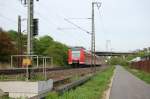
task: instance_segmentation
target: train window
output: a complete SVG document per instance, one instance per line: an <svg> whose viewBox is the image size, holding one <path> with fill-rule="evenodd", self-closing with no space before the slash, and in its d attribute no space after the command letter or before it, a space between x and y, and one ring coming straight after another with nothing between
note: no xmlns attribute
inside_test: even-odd
<svg viewBox="0 0 150 99"><path fill-rule="evenodd" d="M72 57L75 58L79 58L80 56L80 51L72 51Z"/></svg>

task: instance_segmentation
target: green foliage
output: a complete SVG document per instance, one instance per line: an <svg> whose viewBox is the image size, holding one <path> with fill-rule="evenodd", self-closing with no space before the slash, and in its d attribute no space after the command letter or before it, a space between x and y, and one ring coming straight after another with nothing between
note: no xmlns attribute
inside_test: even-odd
<svg viewBox="0 0 150 99"><path fill-rule="evenodd" d="M8 30L9 37L14 41L16 41L18 37L18 33L16 31L12 30L10 30L9 32Z"/></svg>
<svg viewBox="0 0 150 99"><path fill-rule="evenodd" d="M0 81L2 81L7 79L9 78L5 75L0 75Z"/></svg>
<svg viewBox="0 0 150 99"><path fill-rule="evenodd" d="M10 55L14 54L16 51L15 50L15 46L12 41L8 34L6 33L8 32L0 31L0 62L8 62L10 58Z"/></svg>
<svg viewBox="0 0 150 99"><path fill-rule="evenodd" d="M47 98L45 99L58 99L58 94L56 92L52 92L50 93L49 93Z"/></svg>
<svg viewBox="0 0 150 99"><path fill-rule="evenodd" d="M137 55L129 55L125 58L128 62L129 61L137 57Z"/></svg>
<svg viewBox="0 0 150 99"><path fill-rule="evenodd" d="M59 42L53 40L50 36L46 35L46 36L41 37L38 39L34 39L34 53L38 55L43 55L53 57L53 61L55 65L59 65L63 66L66 65L67 61L67 51L68 47L65 45Z"/></svg>
<svg viewBox="0 0 150 99"><path fill-rule="evenodd" d="M108 62L109 64L114 65L119 65L117 64L124 66L128 65L128 59L126 58L116 57L112 57Z"/></svg>
<svg viewBox="0 0 150 99"><path fill-rule="evenodd" d="M130 61L135 58L138 57L143 57L147 55L150 55L150 52L149 54L147 50L142 50L137 52L135 52L137 53L133 55L129 55L125 57L112 57L112 58L108 60L108 63L112 65L119 65L117 64L124 66L125 66L129 65L129 61Z"/></svg>
<svg viewBox="0 0 150 99"><path fill-rule="evenodd" d="M26 79L26 75L15 75L17 76L13 75L15 76L9 75L0 75L0 81L7 81L12 80L16 81L14 80L21 81L25 81ZM45 75L39 74L31 74L31 79L30 77L29 81L39 81L46 80L44 76Z"/></svg>
<svg viewBox="0 0 150 99"><path fill-rule="evenodd" d="M68 50L67 46L58 42L56 42L50 46L49 47L45 52L45 54L50 56L53 57L53 58L54 62L53 60L54 64L59 65L65 65L67 62L67 50Z"/></svg>
<svg viewBox="0 0 150 99"><path fill-rule="evenodd" d="M75 81L80 79L82 77L78 75L76 75L72 77L71 80L71 81Z"/></svg>
<svg viewBox="0 0 150 99"><path fill-rule="evenodd" d="M139 51L137 54L137 56L141 57L145 56L146 53L143 51Z"/></svg>
<svg viewBox="0 0 150 99"><path fill-rule="evenodd" d="M31 79L30 77L29 81L40 81L45 80L45 79L44 75L40 74L31 74ZM26 79L26 75L17 75L16 78L16 80L21 81L25 81Z"/></svg>
<svg viewBox="0 0 150 99"><path fill-rule="evenodd" d="M11 99L13 98L9 98L8 96L0 96L0 99Z"/></svg>
<svg viewBox="0 0 150 99"><path fill-rule="evenodd" d="M110 59L109 59L108 63L112 65L117 65L118 64L124 66L125 66L129 65L129 61L130 61L135 58L138 57L143 57L147 55L150 55L150 53L149 53L145 50L140 50L142 51L138 51L136 54L132 55L129 55L125 57L113 57Z"/></svg>
<svg viewBox="0 0 150 99"><path fill-rule="evenodd" d="M63 94L62 96L58 96L55 92L54 94L52 93L49 94L46 99L102 99L102 96L104 92L108 87L108 85L110 81L110 79L113 74L114 67L111 67L111 66L106 70L104 71L99 73L89 81L83 85L79 87L74 90L72 90Z"/></svg>
<svg viewBox="0 0 150 99"><path fill-rule="evenodd" d="M140 79L144 81L149 84L150 84L150 73L145 72L140 70L135 69L131 69L129 66L124 67L130 72L136 76Z"/></svg>
<svg viewBox="0 0 150 99"><path fill-rule="evenodd" d="M138 57L143 57L149 55L150 55L150 52L146 49L141 50L137 51L135 55L133 56Z"/></svg>
<svg viewBox="0 0 150 99"><path fill-rule="evenodd" d="M61 66L66 64L67 62L67 51L68 47L65 45L61 43L54 41L53 38L47 35L39 38L33 38L33 50L34 54L39 55L43 55L53 57L54 63L56 65L61 65ZM17 31L11 30L7 32L4 32L0 27L0 62L8 62L10 60L10 56L13 54L17 54L18 50L18 45L22 46L22 52L25 53L26 51L27 39L27 35L22 34L19 36ZM17 37L22 37L21 38L22 42L21 44L18 40L21 39Z"/></svg>
<svg viewBox="0 0 150 99"><path fill-rule="evenodd" d="M19 35L17 31L11 30L9 31L7 32L9 33L7 33L11 39L12 41L13 43L14 41L14 45L16 49L16 54L19 54L17 53L18 51L18 47L21 48L22 46L22 53L26 52L27 36L28 35L25 35L21 33L21 35Z"/></svg>
<svg viewBox="0 0 150 99"><path fill-rule="evenodd" d="M46 80L44 76L45 75L37 74L32 74L30 81L39 81Z"/></svg>
<svg viewBox="0 0 150 99"><path fill-rule="evenodd" d="M50 46L54 43L53 39L49 36L45 35L47 36L40 37L39 39L35 39L34 37L34 50L35 54L39 54L40 55L44 54L44 53L48 48Z"/></svg>

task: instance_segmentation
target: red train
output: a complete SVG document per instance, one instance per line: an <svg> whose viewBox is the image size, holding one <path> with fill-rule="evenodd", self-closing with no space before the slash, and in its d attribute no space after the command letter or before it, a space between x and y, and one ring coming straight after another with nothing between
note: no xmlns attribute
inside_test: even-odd
<svg viewBox="0 0 150 99"><path fill-rule="evenodd" d="M73 47L69 49L68 52L68 64L72 64L70 65L74 64L85 65L90 65L91 63L91 52L85 50L85 48L81 47ZM95 55L95 64L97 65L101 65L102 63L102 57Z"/></svg>

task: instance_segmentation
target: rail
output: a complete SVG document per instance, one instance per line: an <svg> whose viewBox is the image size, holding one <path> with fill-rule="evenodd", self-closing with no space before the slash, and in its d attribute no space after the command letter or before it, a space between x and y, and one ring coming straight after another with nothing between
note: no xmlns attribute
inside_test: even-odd
<svg viewBox="0 0 150 99"><path fill-rule="evenodd" d="M6 75L9 75L21 73L25 73L26 72L26 68L12 68L10 69L0 69L0 75L4 75L2 74ZM60 70L70 69L68 68L63 68L58 67L54 68L46 68L47 71L51 71ZM29 68L35 72L42 72L43 70L43 68L41 67L38 68L36 67L33 68Z"/></svg>

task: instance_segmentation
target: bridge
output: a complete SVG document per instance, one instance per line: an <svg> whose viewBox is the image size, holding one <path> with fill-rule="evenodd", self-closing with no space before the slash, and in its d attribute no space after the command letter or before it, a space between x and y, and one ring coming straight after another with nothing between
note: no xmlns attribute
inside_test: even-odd
<svg viewBox="0 0 150 99"><path fill-rule="evenodd" d="M124 56L129 55L133 55L137 53L131 52L108 52L104 51L106 52L96 51L96 53L95 51L96 55L101 56L121 56L126 55Z"/></svg>

